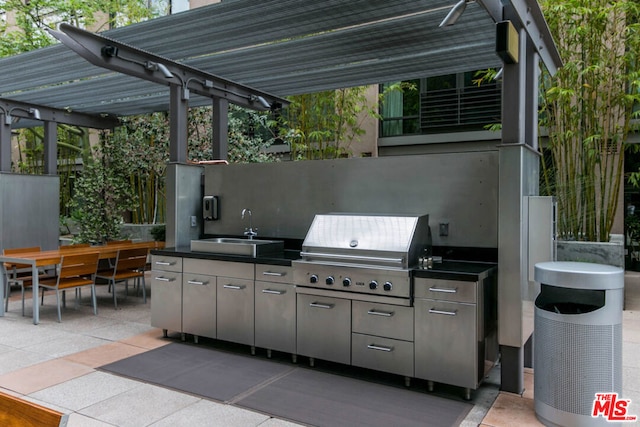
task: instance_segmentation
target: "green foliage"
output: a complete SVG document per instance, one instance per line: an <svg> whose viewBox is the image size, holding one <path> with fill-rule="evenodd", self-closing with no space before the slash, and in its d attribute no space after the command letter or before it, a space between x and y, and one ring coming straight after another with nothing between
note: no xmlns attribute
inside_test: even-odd
<svg viewBox="0 0 640 427"><path fill-rule="evenodd" d="M165 241L166 239L166 227L163 223L162 225L158 225L152 228L151 227L150 233L154 240L157 241Z"/></svg>
<svg viewBox="0 0 640 427"><path fill-rule="evenodd" d="M120 171L125 179L129 184L139 203L131 208L131 223L156 223L165 221L166 200L165 195L165 171L168 158L169 133L168 126L168 115L164 113L155 113L147 115L123 118L119 127L115 129L111 137L120 154Z"/></svg>
<svg viewBox="0 0 640 427"><path fill-rule="evenodd" d="M165 13L149 6L145 0L5 0L0 2L0 8L15 17L15 23L11 26L5 24L0 30L0 56L6 56L28 51L54 44L54 39L43 29L47 27L54 28L60 23L64 22L82 28L91 28L94 32L142 21Z"/></svg>
<svg viewBox="0 0 640 427"><path fill-rule="evenodd" d="M291 155L293 160L308 159L330 159L349 156L351 152L351 144L358 141L365 132L361 126L363 120L367 117L379 117L375 109L368 104L365 91L367 87L355 87L289 97L291 104L283 114L281 122L281 132L283 137L291 146Z"/></svg>
<svg viewBox="0 0 640 427"><path fill-rule="evenodd" d="M75 197L70 202L70 206L75 210L74 214L79 230L76 240L81 242L102 243L111 240L117 240L120 236L119 224L123 223L123 214L136 206L137 199L127 178L130 171L128 163L124 161L128 154L127 150L123 150L121 146L103 132L101 136L101 144L95 155L96 161L85 166L81 176L77 180L75 187Z"/></svg>
<svg viewBox="0 0 640 427"><path fill-rule="evenodd" d="M565 65L552 77L547 74L542 76L541 125L548 129L550 162L543 162L543 179L542 192L555 195L558 202L558 232L564 239L582 239L590 241L608 241L616 211L623 171L623 150L630 130L634 104L640 101L638 54L640 50L640 35L638 24L638 6L637 2L598 0L543 0L541 5Z"/></svg>
<svg viewBox="0 0 640 427"><path fill-rule="evenodd" d="M228 115L228 160L232 163L257 163L275 161L274 157L266 153L265 149L274 142L274 133L272 129L275 125L275 121L270 118L268 113L259 112L242 108L234 105L230 105ZM189 147L188 158L193 161L212 160L212 135L211 118L212 112L210 107L192 108L189 113L188 140Z"/></svg>

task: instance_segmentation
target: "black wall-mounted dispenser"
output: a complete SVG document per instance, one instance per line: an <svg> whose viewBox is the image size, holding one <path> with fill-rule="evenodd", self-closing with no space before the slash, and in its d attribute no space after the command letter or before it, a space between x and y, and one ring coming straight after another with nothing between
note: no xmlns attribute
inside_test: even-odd
<svg viewBox="0 0 640 427"><path fill-rule="evenodd" d="M207 221L219 220L219 200L218 196L204 196L203 201L203 220Z"/></svg>

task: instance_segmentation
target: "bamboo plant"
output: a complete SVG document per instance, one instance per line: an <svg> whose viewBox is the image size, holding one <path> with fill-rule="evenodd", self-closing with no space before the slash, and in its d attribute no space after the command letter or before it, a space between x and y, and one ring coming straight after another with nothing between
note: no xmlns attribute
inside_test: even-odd
<svg viewBox="0 0 640 427"><path fill-rule="evenodd" d="M541 5L565 65L552 77L543 74L541 85L541 123L548 131L548 151L550 162L543 162L542 191L556 196L558 207L557 229L560 237L567 240L608 241L616 212L624 170L623 165L625 144L631 129L634 105L640 100L638 73L640 69L637 56L640 51L640 36L638 24L638 3L629 1L589 0L542 0Z"/></svg>

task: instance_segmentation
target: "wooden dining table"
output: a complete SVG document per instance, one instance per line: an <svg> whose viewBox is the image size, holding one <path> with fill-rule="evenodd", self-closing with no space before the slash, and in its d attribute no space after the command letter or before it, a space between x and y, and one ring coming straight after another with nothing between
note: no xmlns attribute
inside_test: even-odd
<svg viewBox="0 0 640 427"><path fill-rule="evenodd" d="M99 252L99 259L111 259L117 256L118 250L131 248L146 247L150 249L155 249L163 246L163 242L148 241L143 242L129 242L85 247L58 249L7 255L0 254L0 301L4 301L7 276L6 273L6 265L27 265L31 267L32 280L33 316L33 322L36 326L39 322L39 305L38 301L39 287L38 275L40 268L60 264L61 260L64 255L74 255L88 253ZM0 317L5 316L4 303L0 305Z"/></svg>

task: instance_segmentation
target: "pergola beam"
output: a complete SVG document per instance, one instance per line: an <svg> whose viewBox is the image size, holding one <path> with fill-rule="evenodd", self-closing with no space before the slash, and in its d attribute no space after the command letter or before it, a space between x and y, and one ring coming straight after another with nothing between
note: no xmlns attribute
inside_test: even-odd
<svg viewBox="0 0 640 427"><path fill-rule="evenodd" d="M262 111L289 105L287 100L267 93L200 70L106 37L77 28L68 24L62 23L59 31L49 30L50 33L75 52L94 65L163 85L177 85L182 89L182 100L188 100L191 93L211 98L221 98L239 106Z"/></svg>
<svg viewBox="0 0 640 427"><path fill-rule="evenodd" d="M115 127L119 124L119 118L109 115L103 116L69 111L31 103L27 103L4 98L0 98L0 114L4 114L2 110L10 112L10 116L26 120L19 120L12 124L12 128L16 129L25 127L29 127L30 123L34 121L49 122L72 125L82 127L98 129L111 129ZM29 110L33 108L37 109L40 115L40 119L34 119L32 114L29 114Z"/></svg>

